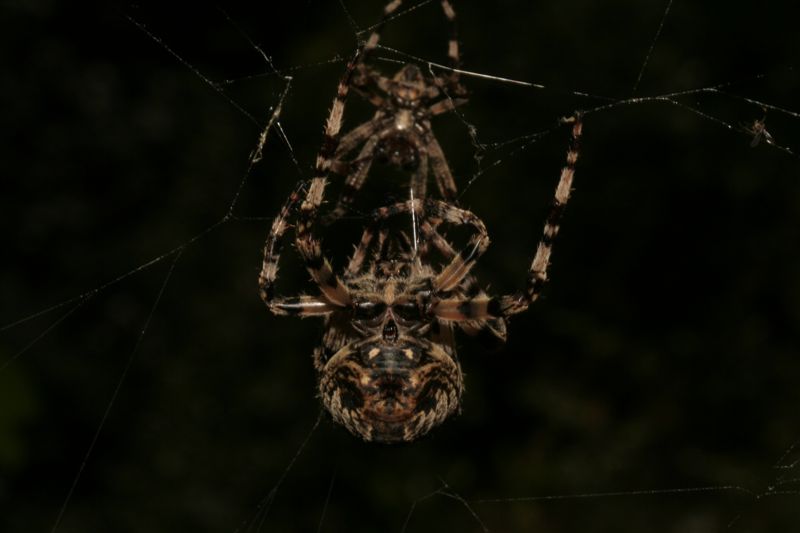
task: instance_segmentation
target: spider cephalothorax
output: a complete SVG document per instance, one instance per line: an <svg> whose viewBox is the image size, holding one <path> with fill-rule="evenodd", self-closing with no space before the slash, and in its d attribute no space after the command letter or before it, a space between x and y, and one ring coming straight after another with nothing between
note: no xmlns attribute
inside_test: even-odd
<svg viewBox="0 0 800 533"><path fill-rule="evenodd" d="M430 126L430 119L441 110L463 102L466 100L440 100L438 107L432 107L437 99L442 96L441 91L433 84L425 79L417 65L407 64L391 79L384 78L374 73L367 75L367 79L374 79L378 90L386 94L380 97L366 96L382 111L372 120L380 120L384 125L378 133L378 140L374 150L374 157L383 163L392 165L406 171L417 171L421 161L428 164L428 146L433 135ZM454 186L450 189L449 185L441 192L446 199L456 192ZM353 84L363 93L366 88L357 81ZM424 196L424 191L417 191L418 197ZM358 161L358 165L364 165L365 161Z"/></svg>

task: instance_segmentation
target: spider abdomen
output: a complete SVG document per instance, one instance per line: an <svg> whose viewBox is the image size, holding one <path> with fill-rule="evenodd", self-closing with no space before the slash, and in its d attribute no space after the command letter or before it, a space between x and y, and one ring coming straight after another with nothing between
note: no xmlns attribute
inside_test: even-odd
<svg viewBox="0 0 800 533"><path fill-rule="evenodd" d="M355 434L369 441L392 442L413 440L444 420L458 408L463 387L461 369L455 360L440 346L432 343L404 337L395 344L385 342L378 336L346 346L326 363L320 379L320 389L323 402L334 418Z"/></svg>

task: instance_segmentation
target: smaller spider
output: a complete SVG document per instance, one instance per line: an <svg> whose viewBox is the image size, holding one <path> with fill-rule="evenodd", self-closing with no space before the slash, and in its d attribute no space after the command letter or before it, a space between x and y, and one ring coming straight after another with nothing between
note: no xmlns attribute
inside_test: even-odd
<svg viewBox="0 0 800 533"><path fill-rule="evenodd" d="M412 173L411 188L415 198L426 198L429 168L433 172L442 199L452 203L456 199L457 188L444 154L431 128L431 119L466 103L466 89L460 84L457 70L460 60L455 28L455 12L448 0L442 0L442 9L451 26L451 35L448 47L448 56L452 71L447 75L426 77L416 65L406 64L392 77L387 77L377 70L367 65L367 61L378 45L383 26L400 5L400 0L385 5L383 18L364 45L364 51L353 67L355 71L345 81L350 87L339 87L339 93L351 88L377 108L373 117L342 136L335 151L324 145L320 155L326 169L346 177L343 189L335 208L324 220L329 224L347 212L365 181L374 159ZM344 158L360 147L357 156L348 162ZM333 117L341 124L342 116Z"/></svg>

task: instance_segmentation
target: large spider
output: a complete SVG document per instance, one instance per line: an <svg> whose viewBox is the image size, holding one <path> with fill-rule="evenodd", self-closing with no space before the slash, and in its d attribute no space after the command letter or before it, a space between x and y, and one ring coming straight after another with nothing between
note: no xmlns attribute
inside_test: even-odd
<svg viewBox="0 0 800 533"><path fill-rule="evenodd" d="M469 272L488 246L489 238L483 222L474 214L441 201L413 199L376 210L342 276L337 275L322 250L317 221L327 182L327 168L322 159L317 160L316 176L308 184L303 183L292 193L273 223L266 242L259 282L261 297L272 312L279 315L322 316L327 322L322 344L314 353L314 363L319 375L319 390L323 403L334 419L365 440L385 442L410 441L424 434L458 409L464 383L452 339L456 325L469 333L485 330L504 340L507 317L523 311L537 298L546 279L552 244L564 206L569 198L581 131L580 115L565 120L572 123L571 143L540 242L530 268L526 291L493 298L478 289ZM280 256L281 238L290 226L289 218L296 210L295 245L320 293L314 296L276 297L274 290ZM325 129L325 146L335 151L348 88L360 51L348 65ZM457 252L437 229L443 224L471 227L472 233L466 247ZM384 225L392 216L411 213L413 238L402 231L389 232ZM435 268L430 257L434 249L443 257L441 268Z"/></svg>
<svg viewBox="0 0 800 533"><path fill-rule="evenodd" d="M355 65L355 71L346 83L355 91L376 107L373 117L342 136L335 150L328 150L325 144L320 154L326 169L346 177L343 189L336 206L326 218L328 224L347 212L365 181L374 159L413 173L411 188L415 198L424 198L426 194L429 166L433 172L441 197L450 203L456 199L457 188L441 147L431 129L431 118L466 102L466 91L460 83L457 69L460 59L455 27L455 12L449 0L441 0L442 9L451 27L448 49L448 60L452 70L444 76L425 76L415 64L406 64L391 78L368 65L366 61L377 47L385 23L402 4L402 0L395 0L385 5L382 19L363 46L365 50ZM344 158L361 146L356 158L346 162ZM342 116L331 116L341 123Z"/></svg>

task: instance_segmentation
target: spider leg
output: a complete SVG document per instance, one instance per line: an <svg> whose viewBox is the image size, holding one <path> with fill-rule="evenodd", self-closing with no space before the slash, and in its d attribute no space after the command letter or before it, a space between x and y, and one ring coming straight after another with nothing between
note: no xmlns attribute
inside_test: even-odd
<svg viewBox="0 0 800 533"><path fill-rule="evenodd" d="M341 137L335 155L337 160L344 156L370 137L380 131L385 129L391 125L393 118L383 118L383 112L379 111L375 113L372 119L359 125Z"/></svg>
<svg viewBox="0 0 800 533"><path fill-rule="evenodd" d="M489 337L504 343L507 338L505 319L501 317L486 317L473 320L465 320L459 323L459 327L470 336L475 336L488 329ZM437 230L427 221L423 221L420 226L420 230L426 241L430 241L446 260L451 260L457 253L447 240L439 234ZM480 289L474 276L469 275L463 279L458 289L468 299L482 299L488 297L484 291Z"/></svg>
<svg viewBox="0 0 800 533"><path fill-rule="evenodd" d="M272 305L275 299L274 290L274 283L277 277L282 243L281 239L289 227L288 218L301 199L305 182L301 182L290 195L282 207L272 224L271 229L265 244L262 265L258 280L261 298L272 311Z"/></svg>
<svg viewBox="0 0 800 533"><path fill-rule="evenodd" d="M476 231L469 239L466 247L452 257L448 265L443 268L433 281L432 292L436 293L450 291L457 287L468 274L478 259L487 250L490 240L485 225L478 217L469 211L453 206L442 201L429 199L424 202L417 200L398 203L391 206L380 208L373 212L373 219L384 219L397 214L413 210L437 226L444 222L457 225L465 225L472 226Z"/></svg>
<svg viewBox="0 0 800 533"><path fill-rule="evenodd" d="M326 315L340 308L339 307L323 299L316 297L302 295L304 296L293 297L275 298L268 303L269 308L275 315L288 315L304 317L309 316Z"/></svg>
<svg viewBox="0 0 800 533"><path fill-rule="evenodd" d="M353 75L363 55L363 47L359 47L353 58L348 63L346 69L339 82L336 95L327 120L323 136L323 143L316 160L315 175L310 184L304 200L301 205L296 230L295 244L312 278L328 301L339 306L348 306L351 302L349 291L334 272L328 259L323 255L319 238L315 234L317 216L324 197L324 189L327 183L328 170L339 146L339 138L345 105Z"/></svg>
<svg viewBox="0 0 800 533"><path fill-rule="evenodd" d="M431 312L438 318L450 321L459 322L470 322L478 320L486 320L504 316L504 311L500 299L483 294L473 297L458 297L439 300L434 303L431 308Z"/></svg>
<svg viewBox="0 0 800 533"><path fill-rule="evenodd" d="M429 159L427 153L423 150L418 151L419 159L417 167L411 179L411 186L413 197L414 198L424 199L426 197L428 176Z"/></svg>
<svg viewBox="0 0 800 533"><path fill-rule="evenodd" d="M377 224L373 223L364 228L360 242L355 248L344 274L345 278L357 275L362 269L365 260L366 260L368 252L376 234ZM379 236L378 248L382 246L386 236L385 231L384 234Z"/></svg>
<svg viewBox="0 0 800 533"><path fill-rule="evenodd" d="M499 297L479 296L475 298L453 298L437 301L432 308L432 312L440 318L456 321L463 321L493 317L507 317L524 311L538 298L547 279L547 270L554 240L558 233L560 220L569 198L577 160L579 155L579 148L582 131L582 118L579 113L565 121L572 123L572 134L565 165L562 169L551 207L545 223L543 234L530 268L525 292Z"/></svg>
<svg viewBox="0 0 800 533"><path fill-rule="evenodd" d="M274 220L269 234L265 244L262 268L259 277L260 296L271 312L277 315L290 315L301 316L324 315L333 311L337 308L329 302L318 298L309 296L289 297L276 297L274 293L274 284L277 277L279 263L282 246L282 237L290 226L288 219L302 197L302 191L307 182L301 182L292 193L282 207L278 215Z"/></svg>
<svg viewBox="0 0 800 533"><path fill-rule="evenodd" d="M394 13L402 4L404 0L392 0L384 6L381 20L377 25L366 42L365 47L365 51L368 53L376 48L380 40L381 34L385 25Z"/></svg>
<svg viewBox="0 0 800 533"><path fill-rule="evenodd" d="M339 150L340 140L339 135L342 124L345 105L355 70L362 60L365 52L363 47L359 47L352 59L348 62L344 73L341 78L337 87L337 92L330 110L323 133L323 142L315 162L315 179L323 179L327 176L327 172L335 160Z"/></svg>
<svg viewBox="0 0 800 533"><path fill-rule="evenodd" d="M570 196L576 163L579 156L580 143L582 132L582 115L578 113L566 121L572 122L571 138L566 158L566 163L561 172L560 177L548 215L546 219L542 236L531 264L525 293L505 299L504 313L508 315L514 314L524 311L532 303L537 300L547 279L547 273L554 240L558 234L560 221Z"/></svg>
<svg viewBox="0 0 800 533"><path fill-rule="evenodd" d="M439 115L453 110L457 107L464 104L468 102L468 99L464 98L455 98L451 99L447 99L441 100L432 105L428 109L429 113L433 116Z"/></svg>
<svg viewBox="0 0 800 533"><path fill-rule="evenodd" d="M372 256L370 259L369 267L370 271L373 275L377 272L377 266L385 255L386 248L388 243L388 228L381 228L378 233L378 238L373 250Z"/></svg>
<svg viewBox="0 0 800 533"><path fill-rule="evenodd" d="M454 202L457 196L457 188L455 182L440 145L428 126L427 129L427 134L424 139L430 158L431 167L436 178L436 182L443 199L449 202Z"/></svg>
<svg viewBox="0 0 800 533"><path fill-rule="evenodd" d="M332 303L343 307L350 305L351 301L349 291L334 272L329 260L323 255L320 241L313 232L317 214L323 198L326 177L313 178L306 198L300 208L300 219L297 226L295 243L298 251L303 258L306 268L326 299Z"/></svg>
<svg viewBox="0 0 800 533"><path fill-rule="evenodd" d="M505 318L497 317L485 317L477 319L457 321L458 326L468 335L472 337L479 337L479 340L487 349L494 350L507 341L507 326ZM483 291L479 291L477 296L483 298L489 297Z"/></svg>
<svg viewBox="0 0 800 533"><path fill-rule="evenodd" d="M273 223L265 245L262 267L259 277L260 296L271 312L277 315L291 315L300 316L323 315L332 312L335 308L332 304L318 298L308 296L292 297L276 297L274 293L274 283L277 277L278 267L282 245L281 240L289 225L287 219L302 197L302 190L306 183L302 181L285 202Z"/></svg>
<svg viewBox="0 0 800 533"><path fill-rule="evenodd" d="M439 234L436 228L427 220L423 220L420 224L420 232L426 240L430 241L437 250L449 261L456 255L456 252L447 240Z"/></svg>
<svg viewBox="0 0 800 533"><path fill-rule="evenodd" d="M387 107L387 99L380 95L370 90L368 86L369 81L374 81L380 88L380 83L374 80L382 78L379 74L369 69L362 64L359 67L359 76L354 81L353 91L377 108L382 109Z"/></svg>
<svg viewBox="0 0 800 533"><path fill-rule="evenodd" d="M445 80L448 90L455 95L462 95L466 93L465 89L459 84L459 74L457 70L460 66L460 53L458 39L456 20L456 13L450 0L441 0L441 7L450 28L450 33L448 41L447 53L449 66L453 69L448 75ZM384 6L383 11L382 18L368 38L365 45L365 51L369 54L378 46L384 26L402 4L404 0L392 0Z"/></svg>
<svg viewBox="0 0 800 533"><path fill-rule="evenodd" d="M441 6L445 16L447 18L450 28L450 34L448 42L448 58L449 66L453 69L447 77L448 89L452 92L457 95L466 93L464 89L459 82L459 74L457 70L460 66L460 56L456 20L456 14L451 2L448 0L441 0Z"/></svg>
<svg viewBox="0 0 800 533"><path fill-rule="evenodd" d="M371 167L375 149L379 141L378 135L373 135L365 143L356 160L353 171L347 176L343 188L336 205L332 212L325 218L324 222L326 225L331 223L339 218L347 212L354 201L357 194L363 185Z"/></svg>

